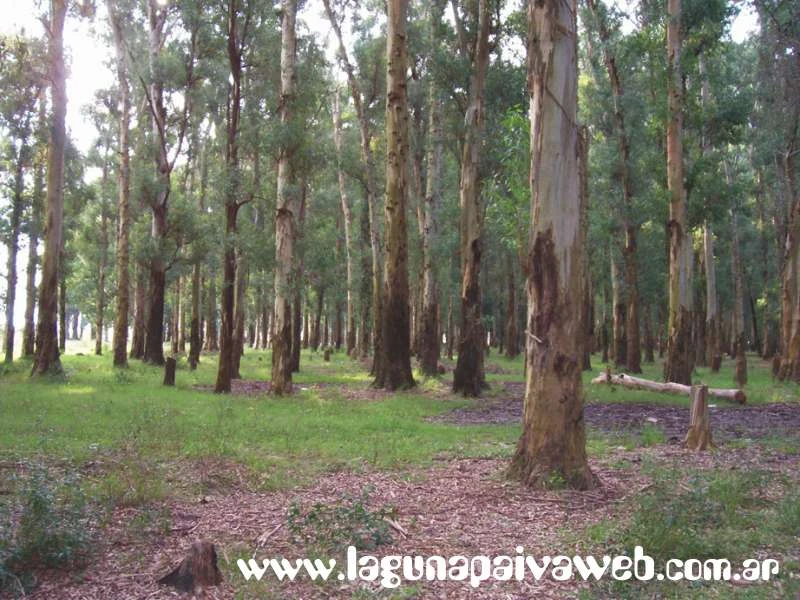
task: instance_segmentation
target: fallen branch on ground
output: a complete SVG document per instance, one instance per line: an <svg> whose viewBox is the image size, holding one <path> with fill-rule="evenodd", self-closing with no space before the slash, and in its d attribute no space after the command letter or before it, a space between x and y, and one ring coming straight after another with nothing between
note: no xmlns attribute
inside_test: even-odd
<svg viewBox="0 0 800 600"><path fill-rule="evenodd" d="M643 390L689 396L691 393L691 386L670 382L662 383L622 374L613 375L609 373L604 373L591 380L591 384L608 384ZM707 393L711 396L742 404L746 403L746 396L743 390L735 389L729 389L709 388Z"/></svg>

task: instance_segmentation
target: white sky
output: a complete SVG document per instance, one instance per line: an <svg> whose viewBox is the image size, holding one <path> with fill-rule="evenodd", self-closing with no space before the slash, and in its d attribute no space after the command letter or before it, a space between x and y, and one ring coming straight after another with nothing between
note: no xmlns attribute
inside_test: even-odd
<svg viewBox="0 0 800 600"><path fill-rule="evenodd" d="M93 24L85 19L68 18L65 28L65 43L69 66L67 85L68 106L67 119L68 132L80 150L85 151L89 149L96 135L94 128L82 113L83 107L93 102L95 91L110 87L114 82L114 75L108 66L113 56L111 48L104 45L94 30L105 31L107 21L104 2L96 0L97 12ZM38 16L46 12L48 3L37 0L0 0L3 17L0 21L0 33L14 33L24 29L29 36L44 36L44 31ZM333 42L322 4L319 0L309 0L300 18L310 30L317 31L326 38L329 48ZM17 340L21 337L25 300L24 275L27 239L22 238L18 263L19 283L15 308L15 321L18 331ZM731 36L737 42L745 39L758 29L757 16L748 2L732 25ZM0 284L5 288L5 271L7 255L5 246L0 246ZM616 4L627 7L631 5L634 0L616 0ZM0 195L0 203L6 202L6 198Z"/></svg>

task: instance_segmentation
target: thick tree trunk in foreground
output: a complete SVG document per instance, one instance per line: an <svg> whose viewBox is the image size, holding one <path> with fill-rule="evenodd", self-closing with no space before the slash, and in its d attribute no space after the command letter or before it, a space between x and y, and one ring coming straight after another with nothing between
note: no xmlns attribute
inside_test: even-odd
<svg viewBox="0 0 800 600"><path fill-rule="evenodd" d="M278 203L276 221L275 316L275 334L273 338L271 392L277 394L292 393L292 318L290 298L293 288L291 279L294 265L294 244L300 200L293 158L295 141L289 140L282 143L278 165L277 190ZM295 68L296 47L295 24L297 5L296 0L282 0L282 13L281 77L279 110L282 125L288 128L292 122L296 80Z"/></svg>
<svg viewBox="0 0 800 600"><path fill-rule="evenodd" d="M691 277L690 262L687 257L691 252L691 242L687 228L685 190L684 186L682 140L683 109L682 86L680 67L681 41L680 32L681 10L681 0L668 0L668 20L667 53L669 78L668 83L667 166L668 189L670 194L669 213L669 334L667 346L667 356L664 366L665 381L691 384L692 365L689 356L691 349Z"/></svg>
<svg viewBox="0 0 800 600"><path fill-rule="evenodd" d="M787 230L785 249L785 255L782 280L782 362L779 374L780 380L789 380L800 383L800 199L795 185L790 185L792 204L792 209ZM794 170L793 162L788 161L787 169Z"/></svg>
<svg viewBox="0 0 800 600"><path fill-rule="evenodd" d="M67 6L65 0L52 0L49 45L49 61L52 101L52 114L48 152L47 187L47 210L44 230L45 246L42 268L36 341L36 351L32 371L32 375L58 373L62 371L59 355L57 324L58 304L57 300L60 275L60 258L62 247L63 208L64 194L64 160L66 141L66 131L65 124L67 103L66 88L66 78L63 49L63 32Z"/></svg>
<svg viewBox="0 0 800 600"><path fill-rule="evenodd" d="M649 391L679 395L689 395L693 386L669 382L662 383L622 374L616 375L606 373L593 378L591 384L602 384L619 385L633 389L641 389ZM742 404L746 403L746 395L742 390L736 389L725 389L709 388L708 392L711 396Z"/></svg>
<svg viewBox="0 0 800 600"><path fill-rule="evenodd" d="M407 209L409 191L408 164L409 149L408 128L409 117L406 84L407 56L406 24L408 0L388 0L387 41L387 80L386 125L387 152L385 210L386 245L385 276L385 297L382 315L383 327L382 356L377 359L380 366L376 373L375 386L391 390L411 388L415 385L411 369L410 352Z"/></svg>
<svg viewBox="0 0 800 600"><path fill-rule="evenodd" d="M477 30L472 57L472 72L470 82L469 103L465 118L465 132L460 175L460 241L462 268L461 307L461 324L458 345L458 356L453 382L453 392L476 398L487 387L484 370L484 357L485 335L482 320L480 273L483 245L480 168L481 143L484 126L484 103L485 83L489 57L488 41L490 24L489 0L478 0Z"/></svg>
<svg viewBox="0 0 800 600"><path fill-rule="evenodd" d="M581 220L578 175L577 88L577 0L544 0L528 3L528 90L530 98L531 138L531 232L528 248L528 294L527 369L522 432L510 469L511 475L529 485L540 487L567 486L584 490L598 483L587 463L583 414L583 397L580 366L585 340L582 316L583 285Z"/></svg>

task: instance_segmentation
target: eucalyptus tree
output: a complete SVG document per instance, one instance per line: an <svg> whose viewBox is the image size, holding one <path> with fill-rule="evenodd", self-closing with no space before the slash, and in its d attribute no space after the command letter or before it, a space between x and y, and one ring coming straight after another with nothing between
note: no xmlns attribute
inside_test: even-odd
<svg viewBox="0 0 800 600"><path fill-rule="evenodd" d="M39 293L36 347L32 375L56 374L62 371L58 342L57 322L58 318L58 293L60 270L59 260L62 248L62 236L64 201L64 163L67 140L66 129L66 112L67 104L63 33L67 10L67 0L52 0L49 18L48 33L48 59L52 114L48 149L45 244L42 266L42 278Z"/></svg>
<svg viewBox="0 0 800 600"><path fill-rule="evenodd" d="M415 385L410 362L410 337L407 212L409 197L409 119L406 77L408 66L407 23L408 0L389 0L387 4L386 89L386 179L385 212L386 249L384 270L385 286L382 320L383 333L382 354L376 360L379 366L376 370L374 386L391 390L411 388Z"/></svg>
<svg viewBox="0 0 800 600"><path fill-rule="evenodd" d="M489 35L491 27L491 9L490 0L479 0L478 5L472 4L473 11L468 13L473 37L468 41L464 19L454 2L454 15L461 53L470 59L471 69L468 106L465 115L465 128L461 164L460 193L460 205L461 215L459 227L461 238L460 244L462 268L461 299L461 323L458 345L458 362L454 372L453 391L468 396L478 396L485 387L484 358L485 335L481 315L480 271L483 248L480 164L481 146L485 116L484 100L485 84L489 61Z"/></svg>
<svg viewBox="0 0 800 600"><path fill-rule="evenodd" d="M530 130L530 150L531 228L528 246L528 328L526 339L528 362L523 417L523 431L510 467L511 475L532 486L545 487L559 483L581 489L592 488L597 482L587 463L583 414L581 363L585 339L583 323L583 269L578 157L577 98L577 33L576 0L546 0L528 4L528 36L527 53Z"/></svg>
<svg viewBox="0 0 800 600"><path fill-rule="evenodd" d="M6 134L2 150L2 160L8 164L11 176L9 182L11 205L8 217L8 231L5 235L8 251L6 301L5 352L4 362L11 363L13 359L15 336L14 315L17 281L17 259L20 237L26 205L25 182L26 171L33 165L37 116L37 104L40 100L40 92L44 85L43 71L44 61L44 50L37 41L20 36L3 36L0 40L0 88L6 91L0 101L0 132Z"/></svg>

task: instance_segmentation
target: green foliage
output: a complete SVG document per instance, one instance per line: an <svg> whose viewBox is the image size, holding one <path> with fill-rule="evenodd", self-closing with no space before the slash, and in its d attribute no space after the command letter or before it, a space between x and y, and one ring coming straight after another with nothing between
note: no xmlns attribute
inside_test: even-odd
<svg viewBox="0 0 800 600"><path fill-rule="evenodd" d="M393 542L390 527L386 519L395 516L395 508L386 506L373 510L368 507L370 490L365 490L357 497L346 496L336 503L318 503L305 512L296 502L290 505L286 519L287 529L296 542L301 543L307 548L321 553L328 552L340 552L348 546L354 546L360 550L374 550L377 546Z"/></svg>
<svg viewBox="0 0 800 600"><path fill-rule="evenodd" d="M54 477L43 465L34 465L29 474L20 482L17 506L5 507L4 514L0 514L0 560L0 589L6 588L22 593L33 585L35 571L42 568L80 568L86 562L93 537L92 532L93 520L96 516L83 491L80 477L76 472Z"/></svg>

